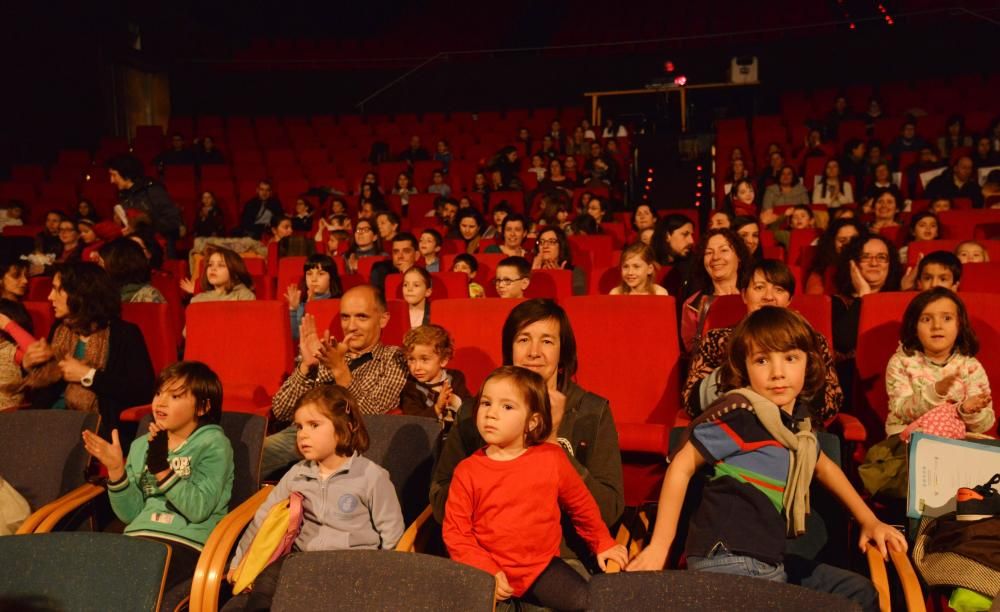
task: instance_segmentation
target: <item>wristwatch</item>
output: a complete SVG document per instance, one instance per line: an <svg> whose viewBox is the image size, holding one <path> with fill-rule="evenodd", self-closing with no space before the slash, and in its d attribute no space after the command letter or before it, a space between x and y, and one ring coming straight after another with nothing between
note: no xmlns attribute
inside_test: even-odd
<svg viewBox="0 0 1000 612"><path fill-rule="evenodd" d="M94 377L96 373L96 368L91 368L81 379L81 385L87 388L91 387L94 381Z"/></svg>

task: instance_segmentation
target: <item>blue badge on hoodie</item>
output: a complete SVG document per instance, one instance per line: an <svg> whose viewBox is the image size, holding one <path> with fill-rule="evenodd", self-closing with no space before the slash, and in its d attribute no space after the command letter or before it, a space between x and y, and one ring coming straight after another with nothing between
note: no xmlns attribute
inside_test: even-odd
<svg viewBox="0 0 1000 612"><path fill-rule="evenodd" d="M358 500L354 495L347 493L349 494L343 494L338 500L338 507L342 513L348 514L353 512L358 507Z"/></svg>

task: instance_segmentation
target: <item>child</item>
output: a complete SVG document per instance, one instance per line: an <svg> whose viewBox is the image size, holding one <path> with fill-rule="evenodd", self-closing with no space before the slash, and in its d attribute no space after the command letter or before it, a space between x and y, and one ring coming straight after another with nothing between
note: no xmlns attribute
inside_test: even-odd
<svg viewBox="0 0 1000 612"><path fill-rule="evenodd" d="M444 170L434 170L432 174L432 182L428 189L428 193L441 197L446 198L450 197L452 192L451 187L444 180Z"/></svg>
<svg viewBox="0 0 1000 612"><path fill-rule="evenodd" d="M958 290L962 272L962 262L953 254L946 251L934 251L920 258L916 271L916 289L921 292L936 287L943 287L953 291Z"/></svg>
<svg viewBox="0 0 1000 612"><path fill-rule="evenodd" d="M300 196L296 201L295 206L295 215L291 220L293 231L310 231L313 226L313 209L311 204Z"/></svg>
<svg viewBox="0 0 1000 612"><path fill-rule="evenodd" d="M339 277L335 263L329 255L321 254L314 254L307 259L303 267L303 275L301 286L289 285L285 295L289 307L291 328L293 340L298 341L298 332L306 302L340 297L342 292ZM302 300L303 290L306 294L306 299Z"/></svg>
<svg viewBox="0 0 1000 612"><path fill-rule="evenodd" d="M437 230L431 229L424 229L420 235L418 248L420 256L424 258L425 269L429 272L440 272L440 260L439 255L442 247L443 239L442 235Z"/></svg>
<svg viewBox="0 0 1000 612"><path fill-rule="evenodd" d="M468 289L470 298L480 298L485 297L485 288L474 280L478 271L478 263L474 256L464 253L456 256L452 266L452 271L465 273L469 279Z"/></svg>
<svg viewBox="0 0 1000 612"><path fill-rule="evenodd" d="M24 353L35 340L32 334L32 322L28 313L23 305L16 301L0 298L0 411L17 407L24 402L24 395L22 390L23 372L21 365Z"/></svg>
<svg viewBox="0 0 1000 612"><path fill-rule="evenodd" d="M545 162L540 154L537 153L531 156L531 165L527 172L534 174L537 182L540 183L545 179L546 173Z"/></svg>
<svg viewBox="0 0 1000 612"><path fill-rule="evenodd" d="M655 276L658 266L652 249L646 244L639 242L626 248L620 257L621 283L610 291L610 295L668 295L668 291L654 282Z"/></svg>
<svg viewBox="0 0 1000 612"><path fill-rule="evenodd" d="M975 241L964 241L956 247L955 253L963 265L970 263L978 263L989 262L989 255L987 250L979 243Z"/></svg>
<svg viewBox="0 0 1000 612"><path fill-rule="evenodd" d="M400 407L404 414L436 418L446 425L452 423L457 412L463 402L471 397L461 371L445 369L453 353L453 343L448 333L442 326L430 324L412 328L404 335L403 348L410 374L400 396Z"/></svg>
<svg viewBox="0 0 1000 612"><path fill-rule="evenodd" d="M514 596L545 607L566 610L589 609L589 594L586 580L558 556L561 537L560 506L571 515L575 528L596 555L599 566L604 570L609 559L622 563L628 558L624 546L616 545L601 518L595 501L559 446L548 443L552 427L551 407L544 381L539 374L517 366L505 366L493 371L480 388L475 410L476 427L487 445L457 465L449 490L442 532L451 559L489 572L496 580L496 598L501 601Z"/></svg>
<svg viewBox="0 0 1000 612"><path fill-rule="evenodd" d="M977 433L986 432L995 421L989 383L983 365L975 358L979 345L964 304L958 296L944 287L937 287L920 294L911 301L904 314L900 346L888 363L886 385L889 401L886 431L888 436L899 434L904 442L913 431L920 430L947 437L964 438L967 431Z"/></svg>
<svg viewBox="0 0 1000 612"><path fill-rule="evenodd" d="M531 265L524 257L513 256L502 259L497 265L495 283L496 290L499 297L522 299L530 283Z"/></svg>
<svg viewBox="0 0 1000 612"><path fill-rule="evenodd" d="M113 512L126 525L124 534L162 541L171 547L172 552L165 582L162 609L171 611L187 594L184 583L192 578L203 546L214 528L227 513L234 477L233 451L229 439L219 425L222 413L222 385L215 373L204 363L183 360L160 372L152 406L153 414L148 436L140 436L132 443L126 460L123 456L117 428L112 431L110 443L90 431L82 432L85 449L106 467L108 474L108 491Z"/></svg>
<svg viewBox="0 0 1000 612"><path fill-rule="evenodd" d="M429 324L431 311L428 299L432 293L432 278L426 270L414 265L403 274L402 293L404 301L408 304L409 318L411 328Z"/></svg>
<svg viewBox="0 0 1000 612"><path fill-rule="evenodd" d="M899 249L899 255L901 263L907 264L908 260L908 249L911 242L937 240L939 237L939 221L934 213L927 211L923 211L913 216L909 223L909 227L904 246Z"/></svg>
<svg viewBox="0 0 1000 612"><path fill-rule="evenodd" d="M262 240L265 244L271 242L278 242L292 235L294 232L292 219L286 215L273 215L270 224L270 233L269 237Z"/></svg>
<svg viewBox="0 0 1000 612"><path fill-rule="evenodd" d="M884 557L887 545L898 551L906 551L906 539L893 528L879 521L858 495L840 468L818 449L807 408L797 398L814 396L823 384L826 370L819 355L815 333L800 315L787 308L765 306L746 317L734 330L720 377L722 386L729 392L689 425L685 441L669 465L661 492L658 515L652 541L628 567L629 571L662 569L675 535L681 508L691 478L702 466L711 465L714 473L706 485L698 509L692 517L686 543L688 569L752 576L782 582L801 577L803 586L845 595L868 609L876 609L877 596L870 582L859 576L830 566L798 567L801 559L785 558L786 535L802 535L809 506L809 486L813 475L839 498L860 523L860 547L873 540Z"/></svg>
<svg viewBox="0 0 1000 612"><path fill-rule="evenodd" d="M242 537L230 566L230 580L272 507L296 492L302 495L303 525L293 545L294 552L359 549L393 550L403 533L404 524L400 505L387 471L361 455L369 448L369 436L356 402L347 389L334 383L314 387L297 401L294 418L297 434L297 447L304 459L296 464L286 473L261 506ZM276 587L283 559L270 564L256 579L245 609L260 610L269 609Z"/></svg>
<svg viewBox="0 0 1000 612"><path fill-rule="evenodd" d="M214 301L247 301L256 299L253 289L253 281L241 257L232 250L221 247L212 246L206 248L207 257L204 274L201 279L201 292L191 298L191 303ZM194 282L190 277L179 282L181 289L192 295L195 290Z"/></svg>

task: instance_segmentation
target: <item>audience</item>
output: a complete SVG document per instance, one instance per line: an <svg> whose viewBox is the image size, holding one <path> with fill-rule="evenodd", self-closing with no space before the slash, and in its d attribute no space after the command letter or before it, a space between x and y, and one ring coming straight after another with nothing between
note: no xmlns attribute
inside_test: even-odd
<svg viewBox="0 0 1000 612"><path fill-rule="evenodd" d="M717 296L737 294L739 282L751 260L751 257L742 239L729 229L713 229L703 234L693 260L695 264L691 269L692 282L689 295L684 299L681 311L681 340L685 351L691 351L704 332L704 325L709 309Z"/></svg>
<svg viewBox="0 0 1000 612"><path fill-rule="evenodd" d="M522 298L530 283L531 267L528 261L522 257L506 257L499 262L496 267L495 288L499 298L513 298L518 299Z"/></svg>
<svg viewBox="0 0 1000 612"><path fill-rule="evenodd" d="M411 328L429 324L431 319L431 310L429 298L432 294L433 282L431 275L425 268L414 266L404 272L401 285L401 289L403 300L408 306L409 324Z"/></svg>
<svg viewBox="0 0 1000 612"><path fill-rule="evenodd" d="M409 371L409 375L400 396L400 409L405 414L435 418L446 428L444 434L451 427L463 402L470 400L472 395L466 386L465 378L461 370L445 369L454 352L453 342L447 330L438 325L429 324L411 328L403 337L403 349Z"/></svg>
<svg viewBox="0 0 1000 612"><path fill-rule="evenodd" d="M151 285L151 270L149 262L139 244L126 238L119 238L103 245L99 252L102 265L119 291L122 303L163 303L167 301L160 291Z"/></svg>
<svg viewBox="0 0 1000 612"><path fill-rule="evenodd" d="M656 284L656 273L659 268L651 248L641 242L631 245L623 250L620 259L621 282L610 291L610 295L668 295L667 290Z"/></svg>
<svg viewBox="0 0 1000 612"><path fill-rule="evenodd" d="M536 244L538 253L534 258L531 266L532 270L546 269L559 270L568 270L572 272L572 290L574 295L585 295L587 291L587 277L582 267L574 266L571 251L566 233L558 227L545 227L539 232Z"/></svg>
<svg viewBox="0 0 1000 612"><path fill-rule="evenodd" d="M253 281L242 258L232 250L217 246L211 245L205 249L204 272L200 279L200 292L195 293L196 288L195 281L190 278L180 281L181 290L192 295L191 303L218 301L240 301L255 300L256 296L253 291Z"/></svg>
<svg viewBox="0 0 1000 612"><path fill-rule="evenodd" d="M269 180L261 180L258 184L255 197L245 203L241 214L239 229L242 235L259 239L266 233L271 226L272 217L284 215L281 204L273 194L273 186Z"/></svg>
<svg viewBox="0 0 1000 612"><path fill-rule="evenodd" d="M126 211L132 210L147 217L152 224L154 230L167 239L167 255L175 255L174 242L178 239L182 222L180 210L170 197L163 185L144 176L143 163L131 155L119 155L110 159L107 163L110 181L118 191L119 202Z"/></svg>
<svg viewBox="0 0 1000 612"><path fill-rule="evenodd" d="M481 298L486 297L485 289L482 285L475 281L478 271L478 263L473 255L467 253L463 253L456 256L452 266L452 271L464 273L468 276L468 289L470 298Z"/></svg>
<svg viewBox="0 0 1000 612"><path fill-rule="evenodd" d="M303 266L303 277L298 285L289 285L285 291L285 298L289 308L292 337L294 341L298 340L299 327L305 312L306 303L319 300L323 300L340 297L342 293L340 278L334 260L327 254L315 254L307 258Z"/></svg>

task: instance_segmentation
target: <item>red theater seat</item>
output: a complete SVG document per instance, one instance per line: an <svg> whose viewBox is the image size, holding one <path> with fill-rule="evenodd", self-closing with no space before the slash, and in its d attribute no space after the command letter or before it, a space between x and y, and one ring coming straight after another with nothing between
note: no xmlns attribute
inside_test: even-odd
<svg viewBox="0 0 1000 612"><path fill-rule="evenodd" d="M477 390L487 375L502 364L501 330L508 313L523 300L491 298L481 299L466 299L447 299L435 303L432 310L432 316L435 323L441 325L447 329L453 338L455 350L449 365L463 372L470 390Z"/></svg>
<svg viewBox="0 0 1000 612"><path fill-rule="evenodd" d="M166 303L124 303L122 307L122 319L136 324L142 331L155 372L160 372L165 368L178 360L178 332L175 321L171 319L170 306Z"/></svg>

